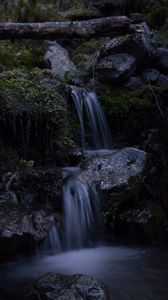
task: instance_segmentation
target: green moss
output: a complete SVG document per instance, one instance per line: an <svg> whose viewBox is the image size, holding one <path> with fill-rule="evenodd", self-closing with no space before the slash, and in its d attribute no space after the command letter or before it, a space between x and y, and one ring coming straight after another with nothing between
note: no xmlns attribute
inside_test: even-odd
<svg viewBox="0 0 168 300"><path fill-rule="evenodd" d="M65 99L63 98L58 90L48 87L42 82L45 77L45 71L34 70L33 72L29 73L17 70L14 71L7 71L0 74L0 94L1 104L0 102L1 111L14 113L15 115L23 113L27 111L31 114L35 115L38 114L48 114L48 118L55 123L61 122L65 109L64 110L65 103Z"/></svg>
<svg viewBox="0 0 168 300"><path fill-rule="evenodd" d="M34 20L34 9L35 5L34 1L19 0L18 2L9 4L8 6L9 10L9 12L8 12L12 21L29 21L29 22Z"/></svg>
<svg viewBox="0 0 168 300"><path fill-rule="evenodd" d="M85 54L90 55L95 54L95 52L99 51L99 50L106 42L107 41L106 38L101 38L97 39L91 39L88 41L83 42L74 52L74 56L76 54Z"/></svg>
<svg viewBox="0 0 168 300"><path fill-rule="evenodd" d="M102 103L103 108L108 120L109 126L110 126L114 143L118 143L123 146L129 146L138 144L142 143L143 139L145 140L146 136L144 134L151 128L155 128L158 118L160 121L160 114L152 94L150 88L146 88L138 91L129 91L125 88L118 87L118 88L107 85L97 86L98 96Z"/></svg>
<svg viewBox="0 0 168 300"><path fill-rule="evenodd" d="M43 43L36 41L24 43L20 41L21 42L13 42L6 40L8 41L0 41L0 62L8 69L12 69L20 67L24 67L28 69L31 69L35 67L41 67L45 64L44 63L43 57L48 47L47 43L43 42Z"/></svg>
<svg viewBox="0 0 168 300"><path fill-rule="evenodd" d="M162 3L160 4L156 4L151 10L148 14L147 16L147 20L151 28L158 29L162 27L166 22L168 18L168 4L166 3Z"/></svg>
<svg viewBox="0 0 168 300"><path fill-rule="evenodd" d="M35 20L39 22L48 21L52 22L57 21L61 22L62 21L66 21L66 18L64 16L58 9L54 4L49 3L45 3L45 5L43 5L40 3L36 3L36 5L34 9L34 16Z"/></svg>
<svg viewBox="0 0 168 300"><path fill-rule="evenodd" d="M58 82L56 78L46 71L42 71L38 69L28 72L17 69L19 70L5 71L0 74L0 134L2 147L5 149L9 148L16 149L19 154L19 160L32 160L36 163L43 162L48 160L54 162L58 151L66 153L75 147L73 139L73 133L76 134L71 123L71 106L67 107L67 94ZM2 162L6 161L3 157Z"/></svg>
<svg viewBox="0 0 168 300"><path fill-rule="evenodd" d="M107 88L105 92L102 96L103 105L105 106L105 109L109 110L113 113L120 114L121 116L124 115L128 114L128 113L131 109L135 109L138 111L144 109L148 109L152 107L152 103L150 99L148 97L144 98L142 94L139 92L129 92L128 90L124 89L125 88L121 89L120 88L116 89L109 88L108 90Z"/></svg>
<svg viewBox="0 0 168 300"><path fill-rule="evenodd" d="M82 70L88 71L92 69L96 61L99 50L106 42L106 38L102 38L98 39L92 39L88 41L83 42L73 53L72 55L72 59L77 67L81 69Z"/></svg>

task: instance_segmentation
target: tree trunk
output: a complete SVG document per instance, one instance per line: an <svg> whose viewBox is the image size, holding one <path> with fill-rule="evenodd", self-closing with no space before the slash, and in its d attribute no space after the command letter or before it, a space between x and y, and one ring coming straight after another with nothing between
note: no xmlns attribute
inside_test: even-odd
<svg viewBox="0 0 168 300"><path fill-rule="evenodd" d="M55 22L33 23L0 23L0 39L46 39L69 38L86 38L86 39L94 37L109 36L115 36L123 34L128 33L130 29L130 23L131 23L130 19L124 16L116 16L114 17L109 17L105 18L93 19L85 21L78 21L70 22L72 21L62 22Z"/></svg>

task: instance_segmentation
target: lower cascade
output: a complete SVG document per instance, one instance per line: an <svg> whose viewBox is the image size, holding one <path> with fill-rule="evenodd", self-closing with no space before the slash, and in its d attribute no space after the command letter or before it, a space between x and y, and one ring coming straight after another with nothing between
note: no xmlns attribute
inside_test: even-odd
<svg viewBox="0 0 168 300"><path fill-rule="evenodd" d="M64 248L69 250L72 249L78 249L84 247L92 246L100 237L100 213L98 196L94 188L90 186L78 176L72 173L70 176L67 176L66 182L63 188L64 210ZM105 116L96 95L93 91L89 92L83 89L73 88L72 91L72 95L77 111L81 127L82 150L86 150L85 132L84 115L84 106L86 111L87 116L91 130L93 145L93 149L110 149L112 144L110 133Z"/></svg>
<svg viewBox="0 0 168 300"><path fill-rule="evenodd" d="M48 237L44 242L40 249L40 254L45 254L49 253L54 254L60 253L62 250L62 248L58 231L56 224L55 225L54 224L50 230Z"/></svg>
<svg viewBox="0 0 168 300"><path fill-rule="evenodd" d="M65 249L76 249L93 245L93 243L97 240L99 233L99 206L98 197L96 191L86 183L82 181L79 178L72 175L67 181L63 188L64 207L65 231L64 242L65 240Z"/></svg>

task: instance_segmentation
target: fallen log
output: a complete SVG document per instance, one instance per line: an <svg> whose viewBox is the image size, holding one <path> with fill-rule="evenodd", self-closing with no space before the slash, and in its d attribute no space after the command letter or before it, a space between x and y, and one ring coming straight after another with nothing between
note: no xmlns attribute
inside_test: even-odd
<svg viewBox="0 0 168 300"><path fill-rule="evenodd" d="M104 18L94 19L83 21L79 21L55 22L31 23L0 23L0 39L52 39L50 40L61 38L88 38L106 36L115 36L127 33L129 32L130 24L131 23L130 19L124 16L116 16Z"/></svg>

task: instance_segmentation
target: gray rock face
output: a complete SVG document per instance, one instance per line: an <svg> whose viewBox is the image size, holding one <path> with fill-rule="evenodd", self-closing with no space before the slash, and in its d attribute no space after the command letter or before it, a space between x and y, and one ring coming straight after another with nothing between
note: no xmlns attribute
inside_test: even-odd
<svg viewBox="0 0 168 300"><path fill-rule="evenodd" d="M20 206L7 205L1 204L0 207L0 259L5 260L16 255L21 254L27 254L34 252L37 244L38 243L46 238L51 228L54 224L54 219L50 212L46 210L41 209L36 211L36 210L27 211L24 207Z"/></svg>
<svg viewBox="0 0 168 300"><path fill-rule="evenodd" d="M137 63L142 63L144 64L147 60L151 61L151 60L155 55L155 50L154 50L152 45L152 41L150 37L150 32L149 34L147 29L147 33L140 33L133 35L129 35L112 39L111 41L101 48L100 52L100 56L102 57L117 53L123 53L123 52L131 55L135 57L137 61Z"/></svg>
<svg viewBox="0 0 168 300"><path fill-rule="evenodd" d="M35 282L34 286L30 294L28 299L39 300L45 299L46 300L54 300L58 299L63 300L67 299L68 300L83 300L87 299L94 300L105 300L109 299L106 289L105 285L99 281L91 277L83 275L58 275L54 273L49 273Z"/></svg>
<svg viewBox="0 0 168 300"><path fill-rule="evenodd" d="M119 54L111 55L107 57L100 60L96 66L96 72L99 78L102 82L121 83L127 81L130 76L134 74L136 67L136 61L134 57L125 53L121 53Z"/></svg>
<svg viewBox="0 0 168 300"><path fill-rule="evenodd" d="M99 190L104 191L102 190L107 190L119 189L125 186L128 186L130 178L140 175L143 170L144 166L147 156L146 152L133 148L126 148L122 150L114 151L114 153L105 155L104 157L93 158L89 160L83 164L84 171L82 177L91 184L96 186Z"/></svg>
<svg viewBox="0 0 168 300"><path fill-rule="evenodd" d="M60 46L56 41L54 44L50 46L44 57L45 62L46 62L51 69L52 73L58 75L62 76L67 72L76 70L75 69L75 67L73 63L70 59L68 53L68 51L64 48Z"/></svg>
<svg viewBox="0 0 168 300"><path fill-rule="evenodd" d="M164 48L158 48L157 55L158 56L157 63L157 68L162 72L167 74L168 72L168 49Z"/></svg>
<svg viewBox="0 0 168 300"><path fill-rule="evenodd" d="M118 228L121 226L116 222L119 217L121 211L127 210L127 205L135 201L137 192L141 186L143 171L147 157L147 153L134 148L127 148L115 151L111 154L107 154L103 156L92 158L82 164L83 171L81 175L81 180L83 180L95 187L99 195L101 201L102 211L103 235L106 241L111 241L117 238L117 239L121 237L121 233L117 233Z"/></svg>

